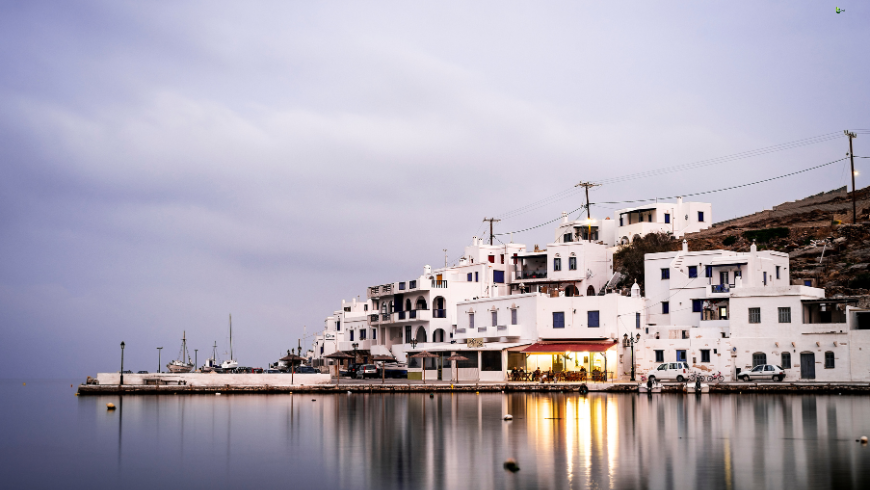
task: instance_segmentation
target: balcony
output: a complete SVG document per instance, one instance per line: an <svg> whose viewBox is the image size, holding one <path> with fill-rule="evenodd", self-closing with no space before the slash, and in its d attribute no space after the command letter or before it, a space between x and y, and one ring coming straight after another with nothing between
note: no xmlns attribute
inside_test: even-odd
<svg viewBox="0 0 870 490"><path fill-rule="evenodd" d="M517 280L540 279L547 279L547 271L540 272L539 270L535 272L519 272L516 276Z"/></svg>
<svg viewBox="0 0 870 490"><path fill-rule="evenodd" d="M433 288L448 288L447 284L448 284L447 280L433 280L431 284L432 289Z"/></svg>
<svg viewBox="0 0 870 490"><path fill-rule="evenodd" d="M730 291L736 286L733 284L718 284L716 285L708 285L706 295L709 298L725 298L730 297Z"/></svg>
<svg viewBox="0 0 870 490"><path fill-rule="evenodd" d="M436 309L431 311L433 311L432 317L435 318L447 318L447 310L445 309Z"/></svg>
<svg viewBox="0 0 870 490"><path fill-rule="evenodd" d="M483 327L477 327L477 331L478 333L482 333L486 332L488 327Z"/></svg>
<svg viewBox="0 0 870 490"><path fill-rule="evenodd" d="M387 284L385 285L370 287L367 290L367 294L369 299L393 294L393 284Z"/></svg>

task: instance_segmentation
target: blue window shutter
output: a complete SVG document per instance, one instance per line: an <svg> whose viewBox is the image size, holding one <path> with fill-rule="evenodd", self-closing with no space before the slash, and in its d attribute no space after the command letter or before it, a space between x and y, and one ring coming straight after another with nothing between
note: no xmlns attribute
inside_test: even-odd
<svg viewBox="0 0 870 490"><path fill-rule="evenodd" d="M664 215L664 222L667 223L665 224L670 223L670 214L666 213Z"/></svg>
<svg viewBox="0 0 870 490"><path fill-rule="evenodd" d="M804 282L804 286L811 287L812 285L812 281L810 280L805 280Z"/></svg>
<svg viewBox="0 0 870 490"><path fill-rule="evenodd" d="M704 212L700 211L698 213L698 220L699 222L703 222L704 220Z"/></svg>
<svg viewBox="0 0 870 490"><path fill-rule="evenodd" d="M350 341L353 341L354 339L354 332L352 329L350 332L349 330Z"/></svg>
<svg viewBox="0 0 870 490"><path fill-rule="evenodd" d="M588 325L590 328L594 328L599 327L599 311L588 311Z"/></svg>
<svg viewBox="0 0 870 490"><path fill-rule="evenodd" d="M641 328L641 315L638 311L638 313L636 313L636 328L639 329Z"/></svg>
<svg viewBox="0 0 870 490"><path fill-rule="evenodd" d="M496 270L497 271L493 271L493 282L496 283L504 283L504 271L500 271Z"/></svg>
<svg viewBox="0 0 870 490"><path fill-rule="evenodd" d="M475 282L479 282L479 272L475 272L474 275L474 280Z"/></svg>
<svg viewBox="0 0 870 490"><path fill-rule="evenodd" d="M704 300L698 299L693 299L692 302L692 311L695 312L701 312L702 310L702 301Z"/></svg>
<svg viewBox="0 0 870 490"><path fill-rule="evenodd" d="M470 282L472 281L472 273L468 273L467 276L467 281Z"/></svg>
<svg viewBox="0 0 870 490"><path fill-rule="evenodd" d="M664 301L666 302L662 302L662 314L669 314L669 302L668 302Z"/></svg>
<svg viewBox="0 0 870 490"><path fill-rule="evenodd" d="M564 312L553 312L553 328L564 328Z"/></svg>
<svg viewBox="0 0 870 490"><path fill-rule="evenodd" d="M669 269L664 268L662 269L661 270L661 279L669 279Z"/></svg>
<svg viewBox="0 0 870 490"><path fill-rule="evenodd" d="M691 278L697 278L697 266L689 266L688 269L688 277Z"/></svg>
<svg viewBox="0 0 870 490"><path fill-rule="evenodd" d="M705 269L705 277L712 277L712 266L706 266Z"/></svg>

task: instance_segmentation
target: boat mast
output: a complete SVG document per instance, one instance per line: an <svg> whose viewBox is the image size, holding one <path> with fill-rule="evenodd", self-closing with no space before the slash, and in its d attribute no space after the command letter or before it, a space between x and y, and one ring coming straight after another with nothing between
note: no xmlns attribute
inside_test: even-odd
<svg viewBox="0 0 870 490"><path fill-rule="evenodd" d="M230 360L234 360L233 352L232 333L232 317L230 312L229 317L229 322L230 342Z"/></svg>
<svg viewBox="0 0 870 490"><path fill-rule="evenodd" d="M216 341L214 342L213 351L213 357L212 359L215 364L217 362L216 355Z"/></svg>

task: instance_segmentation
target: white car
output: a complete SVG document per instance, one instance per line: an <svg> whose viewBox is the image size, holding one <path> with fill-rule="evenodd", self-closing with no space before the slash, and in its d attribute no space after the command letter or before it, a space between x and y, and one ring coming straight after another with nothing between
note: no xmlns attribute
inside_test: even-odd
<svg viewBox="0 0 870 490"><path fill-rule="evenodd" d="M654 370L647 374L647 378L654 382L666 380L675 380L679 382L684 382L688 377L691 372L689 366L686 362L675 362L671 363L662 363Z"/></svg>
<svg viewBox="0 0 870 490"><path fill-rule="evenodd" d="M743 372L738 375L739 379L745 382L748 382L752 380L769 379L776 381L782 381L785 377L785 372L780 366L763 364L765 365L756 365L752 370Z"/></svg>

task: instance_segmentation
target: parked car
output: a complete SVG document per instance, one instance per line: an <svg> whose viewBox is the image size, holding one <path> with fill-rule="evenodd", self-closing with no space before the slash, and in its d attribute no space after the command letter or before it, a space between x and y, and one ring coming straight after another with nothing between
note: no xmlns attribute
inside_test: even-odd
<svg viewBox="0 0 870 490"><path fill-rule="evenodd" d="M341 371L341 375L353 378L357 377L356 376L357 371L362 364L350 364L346 371Z"/></svg>
<svg viewBox="0 0 870 490"><path fill-rule="evenodd" d="M370 378L374 378L378 377L378 369L376 365L372 364L364 364L359 366L356 372L356 378L361 379Z"/></svg>
<svg viewBox="0 0 870 490"><path fill-rule="evenodd" d="M131 370L123 370L125 371L120 371L120 373L125 374L133 374Z"/></svg>
<svg viewBox="0 0 870 490"><path fill-rule="evenodd" d="M264 369L262 368L252 368L251 372L255 374L262 374L264 373Z"/></svg>
<svg viewBox="0 0 870 490"><path fill-rule="evenodd" d="M748 382L752 380L769 379L776 381L782 381L785 377L785 372L780 366L763 364L765 365L756 365L752 370L740 373L738 378L745 382Z"/></svg>
<svg viewBox="0 0 870 490"><path fill-rule="evenodd" d="M239 374L243 374L247 373L249 374L253 372L253 368L249 367L238 367L233 370L233 372Z"/></svg>
<svg viewBox="0 0 870 490"><path fill-rule="evenodd" d="M276 369L274 369L270 368L265 370L265 373L270 374L279 374L282 372Z"/></svg>
<svg viewBox="0 0 870 490"><path fill-rule="evenodd" d="M685 381L691 372L689 365L685 362L675 362L671 363L662 363L655 369L647 374L648 378L653 381L674 380L681 382Z"/></svg>
<svg viewBox="0 0 870 490"><path fill-rule="evenodd" d="M149 372L147 371L138 371L137 374L149 374Z"/></svg>
<svg viewBox="0 0 870 490"><path fill-rule="evenodd" d="M314 368L310 366L295 366L295 373L298 374L320 374L320 372Z"/></svg>

